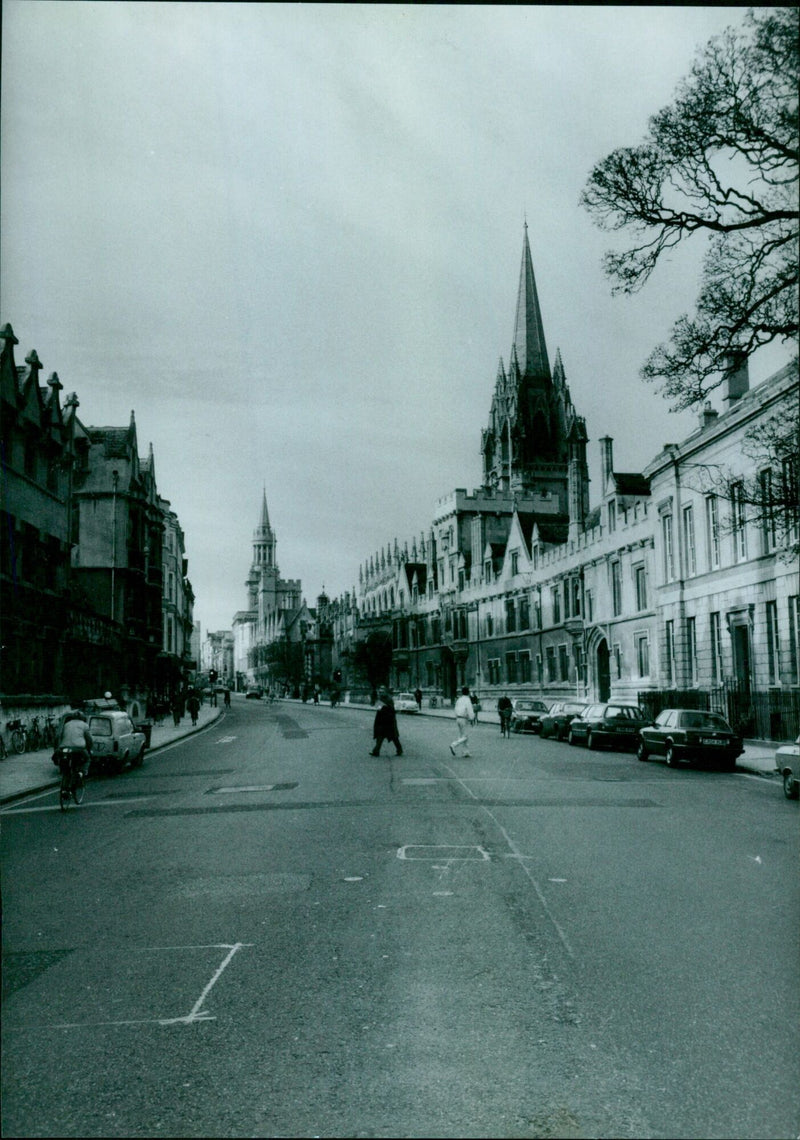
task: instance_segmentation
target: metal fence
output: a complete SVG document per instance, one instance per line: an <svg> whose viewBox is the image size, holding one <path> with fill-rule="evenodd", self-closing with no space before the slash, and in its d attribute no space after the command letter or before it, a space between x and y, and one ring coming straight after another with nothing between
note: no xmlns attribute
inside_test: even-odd
<svg viewBox="0 0 800 1140"><path fill-rule="evenodd" d="M736 682L729 681L710 690L657 690L638 694L638 704L648 716L654 719L664 708L690 708L716 711L725 717L734 729L746 738L779 741L794 740L800 732L800 689L755 691Z"/></svg>

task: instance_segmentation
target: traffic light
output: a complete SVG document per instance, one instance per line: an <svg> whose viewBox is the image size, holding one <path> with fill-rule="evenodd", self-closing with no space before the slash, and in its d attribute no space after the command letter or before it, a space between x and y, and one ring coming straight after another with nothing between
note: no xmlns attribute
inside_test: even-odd
<svg viewBox="0 0 800 1140"><path fill-rule="evenodd" d="M333 677L336 682L341 682L342 677L342 673L340 669L336 669L334 672Z"/></svg>
<svg viewBox="0 0 800 1140"><path fill-rule="evenodd" d="M218 677L218 671L212 668L209 672L209 679L212 683L216 681Z"/></svg>

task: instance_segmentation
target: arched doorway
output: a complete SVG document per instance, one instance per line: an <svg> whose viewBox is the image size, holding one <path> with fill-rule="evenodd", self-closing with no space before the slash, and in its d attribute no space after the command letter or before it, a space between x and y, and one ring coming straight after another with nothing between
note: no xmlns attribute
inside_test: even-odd
<svg viewBox="0 0 800 1140"><path fill-rule="evenodd" d="M610 655L607 641L603 638L598 643L596 651L596 693L598 701L605 702L610 698L611 687L610 682Z"/></svg>

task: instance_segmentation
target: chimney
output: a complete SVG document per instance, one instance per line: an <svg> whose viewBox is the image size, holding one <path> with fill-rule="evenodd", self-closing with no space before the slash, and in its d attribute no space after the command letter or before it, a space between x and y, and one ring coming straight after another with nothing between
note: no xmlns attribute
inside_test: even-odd
<svg viewBox="0 0 800 1140"><path fill-rule="evenodd" d="M601 487L600 491L601 495L605 494L607 483L610 476L613 470L613 439L607 436L601 438L599 441L601 448Z"/></svg>
<svg viewBox="0 0 800 1140"><path fill-rule="evenodd" d="M702 431L714 424L718 417L719 413L712 408L710 401L706 401L700 415L700 427Z"/></svg>
<svg viewBox="0 0 800 1140"><path fill-rule="evenodd" d="M724 374L726 378L726 393L725 398L728 409L732 407L749 389L749 375L747 354L741 350L731 350L726 354Z"/></svg>

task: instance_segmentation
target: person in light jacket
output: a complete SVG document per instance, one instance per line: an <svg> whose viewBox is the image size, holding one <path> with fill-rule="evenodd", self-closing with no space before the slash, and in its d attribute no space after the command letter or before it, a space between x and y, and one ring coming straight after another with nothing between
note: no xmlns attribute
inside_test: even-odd
<svg viewBox="0 0 800 1140"><path fill-rule="evenodd" d="M454 712L459 732L459 738L449 745L452 756L456 756L456 747L464 745L463 757L469 757L468 744L468 728L475 720L475 711L469 693L469 687L463 686L461 694L455 704Z"/></svg>

